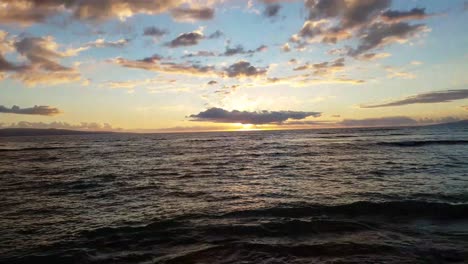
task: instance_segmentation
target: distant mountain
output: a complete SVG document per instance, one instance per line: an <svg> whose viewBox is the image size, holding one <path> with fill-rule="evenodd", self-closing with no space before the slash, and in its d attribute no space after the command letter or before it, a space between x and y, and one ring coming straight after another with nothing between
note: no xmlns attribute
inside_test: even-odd
<svg viewBox="0 0 468 264"><path fill-rule="evenodd" d="M103 134L112 133L114 132L92 131L81 131L61 129L45 129L25 128L7 128L3 129L0 129L0 137L17 136L35 136L58 135L75 135L96 134Z"/></svg>
<svg viewBox="0 0 468 264"><path fill-rule="evenodd" d="M445 123L430 125L427 126L432 127L468 127L468 120L461 120L463 121L458 121Z"/></svg>

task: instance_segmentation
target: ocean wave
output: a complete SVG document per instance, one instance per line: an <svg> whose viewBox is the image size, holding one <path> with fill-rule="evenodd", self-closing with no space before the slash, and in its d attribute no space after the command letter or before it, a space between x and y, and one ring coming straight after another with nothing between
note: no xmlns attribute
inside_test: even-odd
<svg viewBox="0 0 468 264"><path fill-rule="evenodd" d="M58 150L71 149L86 148L90 148L87 146L73 146L75 147L69 146L71 147L40 147L22 148L0 148L0 152L6 152L25 151L34 151L53 150Z"/></svg>
<svg viewBox="0 0 468 264"><path fill-rule="evenodd" d="M456 219L464 219L468 218L468 204L454 204L419 201L402 201L375 203L373 202L362 201L354 203L341 205L328 206L322 205L314 205L291 207L275 207L264 209L259 209L231 212L223 215L227 217L259 217L263 216L276 217L301 217L327 215L340 215L356 217L357 216L372 216L395 217L421 218Z"/></svg>
<svg viewBox="0 0 468 264"><path fill-rule="evenodd" d="M378 142L377 145L389 146L404 147L416 147L430 145L463 145L468 144L468 140L425 140L421 141L407 141L387 142Z"/></svg>

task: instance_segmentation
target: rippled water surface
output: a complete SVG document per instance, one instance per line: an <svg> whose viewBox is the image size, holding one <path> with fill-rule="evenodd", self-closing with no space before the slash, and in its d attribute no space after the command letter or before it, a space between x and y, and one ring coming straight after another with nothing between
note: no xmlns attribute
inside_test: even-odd
<svg viewBox="0 0 468 264"><path fill-rule="evenodd" d="M131 134L25 137L0 137L0 262L9 263L338 263L468 263L468 131L467 127L449 128L428 128L271 131L140 135Z"/></svg>

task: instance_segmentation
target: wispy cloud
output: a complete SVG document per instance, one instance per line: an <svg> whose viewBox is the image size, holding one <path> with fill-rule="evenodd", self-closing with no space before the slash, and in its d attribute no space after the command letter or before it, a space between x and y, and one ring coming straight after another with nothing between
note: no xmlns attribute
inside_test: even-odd
<svg viewBox="0 0 468 264"><path fill-rule="evenodd" d="M56 115L61 113L61 112L58 108L47 106L36 106L28 108L19 108L21 107L15 105L10 108L8 108L2 105L0 105L0 113L14 114L31 115L36 115L51 116Z"/></svg>
<svg viewBox="0 0 468 264"><path fill-rule="evenodd" d="M458 90L437 91L415 95L404 98L403 99L395 100L386 103L378 104L368 104L359 106L362 108L374 108L385 107L400 106L414 104L440 103L449 102L468 98L468 89L462 89Z"/></svg>

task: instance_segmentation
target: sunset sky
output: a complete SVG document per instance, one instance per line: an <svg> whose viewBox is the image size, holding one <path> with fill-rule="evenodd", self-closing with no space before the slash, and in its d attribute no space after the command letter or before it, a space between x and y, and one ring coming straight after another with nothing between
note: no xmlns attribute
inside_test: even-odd
<svg viewBox="0 0 468 264"><path fill-rule="evenodd" d="M414 0L191 0L80 0L0 0L0 127L46 127L99 130L123 129L130 131L184 131L263 128L306 128L348 126L415 125L468 119L468 1Z"/></svg>

